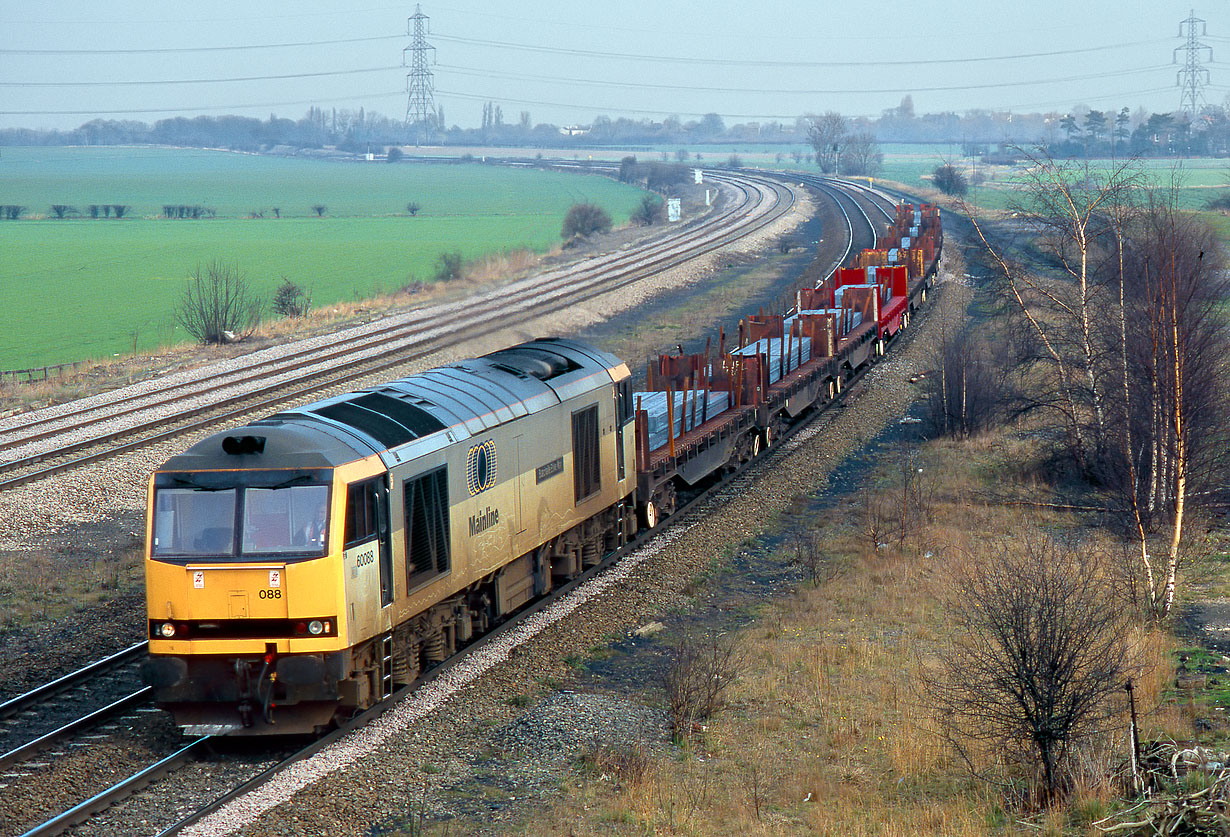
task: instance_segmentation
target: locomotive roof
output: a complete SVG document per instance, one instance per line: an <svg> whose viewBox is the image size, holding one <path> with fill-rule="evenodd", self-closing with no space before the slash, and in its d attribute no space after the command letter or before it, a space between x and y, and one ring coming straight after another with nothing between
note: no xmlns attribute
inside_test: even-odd
<svg viewBox="0 0 1230 837"><path fill-rule="evenodd" d="M168 460L159 470L172 471L231 468L286 468L331 467L380 452L389 467L557 404L576 395L611 384L622 362L615 356L572 340L550 338L537 340L300 407L210 437ZM260 438L260 452L224 453L224 440Z"/></svg>

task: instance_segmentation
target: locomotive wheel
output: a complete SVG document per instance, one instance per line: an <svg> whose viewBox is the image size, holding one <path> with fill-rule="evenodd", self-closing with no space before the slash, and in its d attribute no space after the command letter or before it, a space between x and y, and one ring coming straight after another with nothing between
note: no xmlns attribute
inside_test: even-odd
<svg viewBox="0 0 1230 837"><path fill-rule="evenodd" d="M762 449L761 438L760 433L753 433L751 441L750 459L754 459L760 454Z"/></svg>

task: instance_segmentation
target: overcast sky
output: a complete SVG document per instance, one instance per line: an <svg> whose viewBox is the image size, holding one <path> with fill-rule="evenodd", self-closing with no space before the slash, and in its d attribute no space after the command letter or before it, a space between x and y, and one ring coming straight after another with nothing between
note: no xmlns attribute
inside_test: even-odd
<svg viewBox="0 0 1230 837"><path fill-rule="evenodd" d="M781 120L831 109L850 115L876 115L911 93L917 113L984 108L1031 112L1074 108L1176 110L1181 99L1176 79L1180 23L1194 9L1189 0L946 0L746 3L708 2L545 0L522 4L477 0L423 2L435 51L435 95L449 125L478 126L483 101L495 100L509 123L528 110L534 123L587 124L596 116L692 120L711 110L733 122ZM298 118L310 107L367 108L398 119L405 117L407 22L415 4L365 0L212 0L208 3L142 0L0 0L0 127L73 127L94 118L152 121L170 116L231 113ZM1230 8L1223 2L1194 12L1208 22L1203 42L1213 49L1206 100L1220 105L1230 89Z"/></svg>

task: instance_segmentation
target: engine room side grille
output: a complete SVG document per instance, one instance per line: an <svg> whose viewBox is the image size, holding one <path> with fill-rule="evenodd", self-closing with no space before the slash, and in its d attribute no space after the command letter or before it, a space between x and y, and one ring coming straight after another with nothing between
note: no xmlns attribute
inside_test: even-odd
<svg viewBox="0 0 1230 837"><path fill-rule="evenodd" d="M575 502L579 503L599 490L601 481L599 438L599 421L598 406L594 405L572 414L573 457Z"/></svg>

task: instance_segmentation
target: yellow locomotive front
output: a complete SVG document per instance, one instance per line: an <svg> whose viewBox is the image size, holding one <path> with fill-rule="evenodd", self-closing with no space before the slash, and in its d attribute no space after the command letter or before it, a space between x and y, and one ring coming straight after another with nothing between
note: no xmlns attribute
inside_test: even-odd
<svg viewBox="0 0 1230 837"><path fill-rule="evenodd" d="M345 681L350 669L346 636L344 590L339 590L346 516L345 483L334 485L357 466L355 451L330 439L305 438L306 430L273 427L253 429L265 434L214 437L171 460L151 478L147 522L147 604L150 656L143 668L144 680L156 689L156 701L171 710L180 726L197 733L278 732L311 732L328 724L345 698Z"/></svg>

